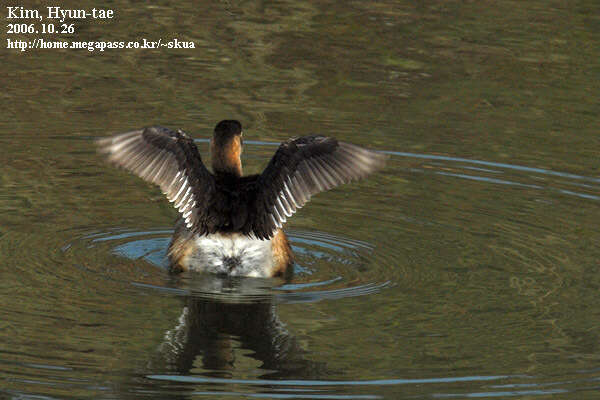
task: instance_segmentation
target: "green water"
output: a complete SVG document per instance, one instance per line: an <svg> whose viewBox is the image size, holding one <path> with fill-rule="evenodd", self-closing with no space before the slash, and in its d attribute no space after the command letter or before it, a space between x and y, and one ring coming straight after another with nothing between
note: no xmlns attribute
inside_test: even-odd
<svg viewBox="0 0 600 400"><path fill-rule="evenodd" d="M600 385L600 185L599 148L600 7L596 1L408 2L281 2L188 3L115 1L102 6L116 10L112 21L76 21L77 34L55 38L112 41L177 39L194 42L196 49L55 50L0 50L0 398L290 398L365 399L494 397L499 398L598 398ZM196 137L203 157L208 160L208 139L216 121L236 118L244 124L246 174L260 172L283 139L317 132L391 154L386 168L368 179L316 196L286 224L298 260L293 281L227 280L195 275L170 276L165 270L165 252L176 213L157 188L105 164L95 151L92 139L153 124L183 129ZM62 2L61 6L92 9L97 3ZM23 7L44 9L37 2L23 2Z"/></svg>

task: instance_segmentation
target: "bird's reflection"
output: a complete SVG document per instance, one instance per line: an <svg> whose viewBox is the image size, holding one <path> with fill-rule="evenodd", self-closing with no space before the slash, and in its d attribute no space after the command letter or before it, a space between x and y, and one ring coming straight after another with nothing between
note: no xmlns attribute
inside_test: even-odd
<svg viewBox="0 0 600 400"><path fill-rule="evenodd" d="M271 287L281 282L269 279L222 277L204 274L193 277L188 284L191 295L185 298L185 304L176 325L165 333L164 338L158 350L158 362L170 372L183 375L189 374L192 369L200 368L205 376L225 378L234 376L237 363L243 363L235 357L249 357L262 362L260 368L265 371L261 378L278 379L289 377L302 378L321 376L324 366L320 363L311 362L305 359L306 353L278 317ZM241 356L238 348L250 351Z"/></svg>

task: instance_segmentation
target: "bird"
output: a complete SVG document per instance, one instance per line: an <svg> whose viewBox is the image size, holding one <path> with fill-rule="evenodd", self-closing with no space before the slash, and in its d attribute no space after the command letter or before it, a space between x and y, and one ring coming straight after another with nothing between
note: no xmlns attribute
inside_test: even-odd
<svg viewBox="0 0 600 400"><path fill-rule="evenodd" d="M338 140L330 136L315 135L289 138L280 145L262 173L244 176L242 170L243 130L238 120L223 120L217 124L210 142L211 164L212 172L206 167L192 137L183 131L154 126L97 139L96 146L109 163L133 173L148 182L158 185L179 213L168 249L169 270L174 273L185 271L207 272L227 276L263 277L288 277L292 274L294 258L289 241L282 229L285 222L315 194L364 177L384 166L387 155Z"/></svg>

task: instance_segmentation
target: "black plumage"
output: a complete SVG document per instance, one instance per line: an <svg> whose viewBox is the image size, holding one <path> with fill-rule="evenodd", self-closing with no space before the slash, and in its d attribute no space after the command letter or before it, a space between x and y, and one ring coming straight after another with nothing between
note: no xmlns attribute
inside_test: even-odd
<svg viewBox="0 0 600 400"><path fill-rule="evenodd" d="M365 176L383 166L386 156L363 148L322 136L310 136L290 139L282 143L262 173L244 177L220 171L209 172L203 163L200 155L192 139L182 131L174 131L161 127L151 127L98 140L100 151L108 155L109 161L134 173L147 181L158 185L178 210L190 230L199 234L222 232L240 232L262 239L272 238L276 231L301 207L315 194ZM241 126L237 121L223 121L217 127L214 145L224 145L231 142L232 130L241 136ZM226 140L220 140L217 134L224 122L228 123L225 130Z"/></svg>

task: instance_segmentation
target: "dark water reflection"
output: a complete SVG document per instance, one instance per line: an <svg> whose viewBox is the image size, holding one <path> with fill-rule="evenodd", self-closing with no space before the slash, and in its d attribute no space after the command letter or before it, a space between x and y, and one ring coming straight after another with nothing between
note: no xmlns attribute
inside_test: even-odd
<svg viewBox="0 0 600 400"><path fill-rule="evenodd" d="M0 398L323 398L330 399L417 398L597 398L600 365L598 292L600 288L600 171L598 163L598 1L560 2L296 2L142 3L123 0L111 3L119 17L111 22L78 21L81 40L182 39L196 42L194 51L0 51L0 336ZM287 227L298 260L292 281L228 280L190 275L170 276L163 265L175 212L155 188L105 165L92 148L93 138L153 123L191 131L207 160L207 136L217 120L239 118L246 128L245 173L256 173L265 166L277 143L291 136L320 132L391 154L385 169L368 180L317 196L291 219ZM92 9L98 4L66 1L61 6Z"/></svg>
<svg viewBox="0 0 600 400"><path fill-rule="evenodd" d="M164 342L159 346L159 358L155 363L154 375L167 372L179 375L189 375L194 366L196 374L203 370L208 371L200 375L218 378L232 378L236 369L236 352L242 351L260 363L260 368L266 370L258 379L305 378L323 376L324 363L320 364L304 360L303 351L293 336L285 329L285 325L278 318L275 306L268 301L236 303L189 297L186 301L176 326L165 333Z"/></svg>

